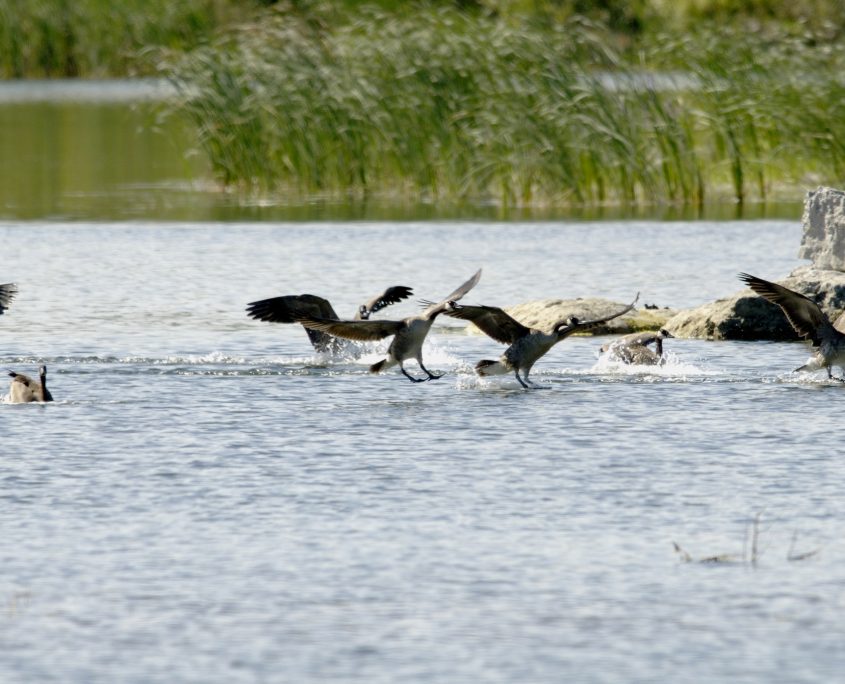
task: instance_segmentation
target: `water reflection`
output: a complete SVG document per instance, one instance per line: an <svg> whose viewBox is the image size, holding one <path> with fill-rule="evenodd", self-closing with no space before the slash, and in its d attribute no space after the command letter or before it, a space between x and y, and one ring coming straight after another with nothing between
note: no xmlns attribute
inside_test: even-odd
<svg viewBox="0 0 845 684"><path fill-rule="evenodd" d="M703 207L665 206L630 209L625 207L555 208L505 208L493 205L432 203L419 200L405 203L375 198L344 201L278 196L270 200L223 189L213 180L207 160L194 149L196 139L191 123L177 115L163 116L164 103L172 91L160 80L129 81L20 81L0 83L0 219L36 219L107 220L144 219L175 221L425 220L448 219L510 220L619 219L686 220L701 218L724 220L743 218L795 218L801 214L800 202L759 205L714 204Z"/></svg>

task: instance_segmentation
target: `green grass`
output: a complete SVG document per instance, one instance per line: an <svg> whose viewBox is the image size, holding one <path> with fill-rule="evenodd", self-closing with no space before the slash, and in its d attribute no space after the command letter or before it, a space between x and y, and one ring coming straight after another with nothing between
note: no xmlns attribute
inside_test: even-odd
<svg viewBox="0 0 845 684"><path fill-rule="evenodd" d="M381 197L489 201L508 206L682 203L701 204L712 199L763 200L822 182L837 183L845 174L845 86L840 78L844 49L831 45L820 47L783 35L756 36L723 28L672 38L658 36L643 42L633 59L617 49L603 30L581 21L543 27L443 9L399 16L378 11L360 13L354 21L333 30L289 13L245 28L176 62L168 72L184 93L178 107L196 122L201 144L222 182L251 191L282 193L299 197ZM675 87L645 87L641 76L652 71L684 75Z"/></svg>

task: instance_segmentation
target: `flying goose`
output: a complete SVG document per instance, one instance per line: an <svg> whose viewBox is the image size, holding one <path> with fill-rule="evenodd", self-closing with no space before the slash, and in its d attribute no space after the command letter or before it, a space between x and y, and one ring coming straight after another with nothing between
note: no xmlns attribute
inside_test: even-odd
<svg viewBox="0 0 845 684"><path fill-rule="evenodd" d="M798 335L812 342L813 354L806 363L795 371L814 371L825 367L829 378L833 379L832 366L845 367L845 335L833 327L829 319L821 310L818 305L806 296L777 284L745 273L740 273L738 277L748 285L754 292L780 307L789 322Z"/></svg>
<svg viewBox="0 0 845 684"><path fill-rule="evenodd" d="M13 283L8 283L4 284L0 284L0 315L2 315L9 306L17 291L17 286Z"/></svg>
<svg viewBox="0 0 845 684"><path fill-rule="evenodd" d="M396 321L386 320L370 321L366 320L350 321L337 321L315 316L298 317L297 321L307 328L352 340L363 341L373 341L393 335L394 337L387 351L387 358L372 365L369 369L371 373L378 373L398 364L402 373L413 382L421 382L442 377L431 373L424 365L422 359L422 347L425 339L437 316L451 308L476 285L481 276L481 268L471 278L441 301L436 303L425 301L427 307L421 314ZM414 378L404 368L404 362L414 358L428 378Z"/></svg>
<svg viewBox="0 0 845 684"><path fill-rule="evenodd" d="M510 345L501 356L498 361L485 359L478 362L474 368L480 376L500 375L513 371L516 378L526 390L536 386L528 377L535 362L550 350L554 345L576 332L584 331L618 317L632 310L639 296L639 292L633 302L614 314L598 319L587 321L581 321L575 317L570 317L555 324L549 333L521 324L500 308L488 306L471 306L455 305L445 313L452 317L473 322L480 330L495 340ZM519 375L522 370L524 378Z"/></svg>
<svg viewBox="0 0 845 684"><path fill-rule="evenodd" d="M37 381L26 375L20 374L13 371L9 371L9 375L12 379L7 400L10 403L47 402L53 401L53 397L46 385L46 366L42 365L39 369L39 380Z"/></svg>
<svg viewBox="0 0 845 684"><path fill-rule="evenodd" d="M249 317L263 321L285 323L295 323L299 317L311 317L332 320L340 320L329 301L316 295L304 294L276 297L249 303L246 310ZM394 286L388 288L365 303L359 306L353 320L368 320L371 315L388 306L399 302L413 295L412 288L405 286ZM316 352L338 354L351 351L349 343L317 330L304 328Z"/></svg>
<svg viewBox="0 0 845 684"><path fill-rule="evenodd" d="M657 332L645 332L628 334L601 346L601 352L608 353L613 360L632 365L660 365L665 362L663 355L663 340L674 337L667 329L662 329ZM655 345L655 350L649 348L650 343Z"/></svg>

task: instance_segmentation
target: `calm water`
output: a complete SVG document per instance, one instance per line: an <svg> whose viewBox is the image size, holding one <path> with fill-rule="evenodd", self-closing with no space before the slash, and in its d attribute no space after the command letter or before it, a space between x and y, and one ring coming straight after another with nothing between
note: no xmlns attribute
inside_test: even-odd
<svg viewBox="0 0 845 684"><path fill-rule="evenodd" d="M314 357L301 328L250 321L242 311L249 300L305 291L329 296L341 314L390 283L412 285L421 298L440 298L483 265L484 277L466 302L505 305L539 297L605 296L624 302L641 289L643 302L688 306L738 290L737 270L778 278L795 265L800 226L796 221L709 223L357 223L286 224L0 223L1 279L19 282L20 296L0 322L0 366L30 371L46 360L56 401L49 405L1 405L0 681L9 682L613 682L832 682L845 670L845 504L838 423L845 386L788 373L807 358L802 345L669 340L672 362L657 372L631 372L596 361L601 338L567 339L540 362L531 376L550 390L523 392L511 378L475 379L471 365L502 350L492 339L464 334L448 320L434 330L424 351L428 367L448 373L439 381L413 385L394 372L372 377L365 370L378 355L335 365ZM725 553L742 555L751 519L762 511L758 564L681 563L672 546L674 540L697 558ZM794 534L796 553L821 550L806 561L787 561ZM407 302L385 312L403 316L416 308Z"/></svg>

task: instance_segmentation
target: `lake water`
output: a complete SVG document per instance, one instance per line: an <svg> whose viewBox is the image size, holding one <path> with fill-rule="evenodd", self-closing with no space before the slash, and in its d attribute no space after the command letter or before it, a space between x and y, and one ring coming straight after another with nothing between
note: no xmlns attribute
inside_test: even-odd
<svg viewBox="0 0 845 684"><path fill-rule="evenodd" d="M684 307L739 290L738 270L776 279L798 264L799 221L669 222L423 222L267 223L55 222L6 220L0 224L1 282L17 281L20 295L0 322L0 367L30 372L47 362L55 404L0 405L2 552L0 569L0 680L6 682L609 682L832 682L845 670L845 497L838 421L845 385L790 373L808 356L802 345L668 340L671 362L660 370L626 370L596 360L602 338L568 338L539 362L531 376L548 391L523 391L511 376L480 381L471 371L476 360L498 356L503 347L446 319L434 329L424 350L427 367L447 373L441 380L413 385L397 373L367 374L376 352L354 362L329 363L314 356L301 327L254 322L243 314L247 301L305 291L329 297L342 315L388 284L410 284L419 298L439 299L483 266L482 280L464 302L508 305L535 298L599 296ZM673 541L696 558L735 553L734 563L683 563ZM749 564L751 521L761 513L756 565ZM417 310L407 301L379 315L402 316ZM817 550L811 558L789 561L788 556Z"/></svg>

